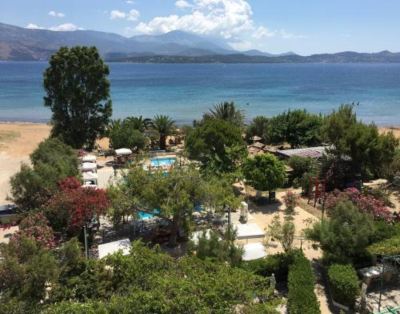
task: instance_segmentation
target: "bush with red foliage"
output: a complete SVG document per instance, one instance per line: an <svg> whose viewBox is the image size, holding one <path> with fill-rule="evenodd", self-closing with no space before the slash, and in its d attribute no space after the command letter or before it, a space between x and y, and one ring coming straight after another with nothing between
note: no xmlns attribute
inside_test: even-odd
<svg viewBox="0 0 400 314"><path fill-rule="evenodd" d="M19 225L19 231L15 233L11 239L11 241L18 243L21 238L29 238L35 240L39 244L44 247L49 248L54 248L56 244L55 236L52 228L50 227L49 222L45 215L41 212L36 212L30 214L23 219L21 221Z"/></svg>
<svg viewBox="0 0 400 314"><path fill-rule="evenodd" d="M82 187L78 179L74 178L67 178L59 183L60 191L51 198L47 206L47 210L48 216L52 217L51 221L56 224L55 228L61 231L65 230L71 233L76 233L80 231L83 226L94 218L104 214L109 205L109 200L105 190L101 189L87 188Z"/></svg>
<svg viewBox="0 0 400 314"><path fill-rule="evenodd" d="M366 195L362 193L356 188L348 188L342 192L338 190L336 190L328 195L325 203L327 210L334 208L337 204L341 202L350 200L359 210L365 213L371 214L375 219L382 219L388 222L393 221L394 217L389 209L385 204L384 201L375 198L371 195Z"/></svg>

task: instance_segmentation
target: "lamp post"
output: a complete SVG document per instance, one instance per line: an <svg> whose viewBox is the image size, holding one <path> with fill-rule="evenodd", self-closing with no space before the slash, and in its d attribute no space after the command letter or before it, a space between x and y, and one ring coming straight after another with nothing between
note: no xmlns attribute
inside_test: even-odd
<svg viewBox="0 0 400 314"><path fill-rule="evenodd" d="M88 246L87 231L87 225L85 222L84 229L84 238L85 252L85 256L87 260L88 258Z"/></svg>

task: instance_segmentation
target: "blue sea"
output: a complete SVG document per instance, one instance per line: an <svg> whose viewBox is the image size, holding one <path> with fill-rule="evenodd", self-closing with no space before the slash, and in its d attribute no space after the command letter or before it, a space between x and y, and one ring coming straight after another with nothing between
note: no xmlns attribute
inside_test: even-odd
<svg viewBox="0 0 400 314"><path fill-rule="evenodd" d="M146 117L152 117L157 114L166 114L171 116L180 124L189 123L198 118L213 105L226 100L234 101L245 111L247 119L260 115L270 116L291 108L303 108L316 113L328 113L341 104L354 102L359 103L357 107L358 117L367 122L373 121L379 125L400 125L400 64L142 64L110 63L111 94L113 102L113 117L118 118L133 115L142 115ZM48 121L51 114L49 109L43 106L44 91L42 85L42 75L48 63L42 62L0 62L0 121L24 121L41 122Z"/></svg>

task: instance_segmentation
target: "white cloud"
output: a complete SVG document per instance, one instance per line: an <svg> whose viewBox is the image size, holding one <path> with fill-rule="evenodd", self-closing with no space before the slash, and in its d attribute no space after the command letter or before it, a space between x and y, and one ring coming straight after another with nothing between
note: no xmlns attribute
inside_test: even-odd
<svg viewBox="0 0 400 314"><path fill-rule="evenodd" d="M184 9L192 7L192 6L188 1L184 0L179 0L175 2L175 5L177 8Z"/></svg>
<svg viewBox="0 0 400 314"><path fill-rule="evenodd" d="M135 28L135 33L154 34L164 33L175 30L179 30L191 32L203 35L208 35L222 38L227 41L236 49L245 49L265 46L267 39L273 37L283 39L305 38L305 36L293 34L283 30L273 30L257 23L253 19L253 12L248 0L177 0L174 4L178 7L185 8L190 6L190 12L182 14L173 14L165 16L158 16L146 22L139 23Z"/></svg>
<svg viewBox="0 0 400 314"><path fill-rule="evenodd" d="M44 28L39 26L39 25L33 23L29 23L25 28L30 29L44 29Z"/></svg>
<svg viewBox="0 0 400 314"><path fill-rule="evenodd" d="M140 12L138 10L132 9L132 11L131 9L127 15L127 20L131 21L135 21L139 19L140 15Z"/></svg>
<svg viewBox="0 0 400 314"><path fill-rule="evenodd" d="M56 31L72 31L81 30L83 29L79 27L74 24L70 23L64 23L66 24L61 24L57 26L50 27L49 30Z"/></svg>
<svg viewBox="0 0 400 314"><path fill-rule="evenodd" d="M110 13L110 19L125 19L126 17L126 13L118 10L112 10Z"/></svg>
<svg viewBox="0 0 400 314"><path fill-rule="evenodd" d="M65 17L65 14L60 12L53 11L49 11L48 15L54 17L62 18Z"/></svg>
<svg viewBox="0 0 400 314"><path fill-rule="evenodd" d="M43 27L33 23L29 23L26 27L28 29L38 29L56 31L70 31L83 30L83 28L79 27L74 24L70 23L66 23L54 26L47 28Z"/></svg>
<svg viewBox="0 0 400 314"><path fill-rule="evenodd" d="M137 21L140 16L140 12L137 10L133 9L128 12L127 13L122 11L116 10L112 10L110 13L110 19L114 20L115 19L125 19L129 21Z"/></svg>
<svg viewBox="0 0 400 314"><path fill-rule="evenodd" d="M130 0L128 0L124 2L126 2L126 3L131 5L134 4L134 1Z"/></svg>

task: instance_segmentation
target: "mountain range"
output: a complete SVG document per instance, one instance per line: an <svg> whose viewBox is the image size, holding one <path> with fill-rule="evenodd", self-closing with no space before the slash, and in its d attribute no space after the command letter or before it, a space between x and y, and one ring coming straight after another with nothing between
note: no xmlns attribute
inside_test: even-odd
<svg viewBox="0 0 400 314"><path fill-rule="evenodd" d="M343 52L332 54L319 54L308 56L301 56L291 52L280 54L272 54L258 50L236 51L227 44L220 40L181 31L174 31L159 35L141 35L128 38L117 34L86 30L81 30L65 32L40 29L29 29L0 23L0 61L41 61L48 60L50 56L62 46L88 45L97 47L104 58L109 61L136 62L145 62L194 63L308 63L313 62L324 63L370 62L400 62L400 53L394 53L387 51L376 53Z"/></svg>

